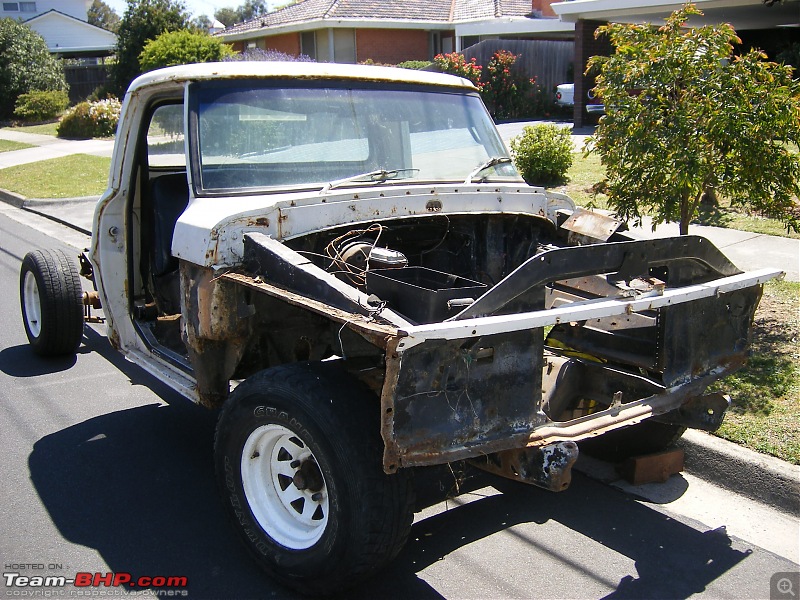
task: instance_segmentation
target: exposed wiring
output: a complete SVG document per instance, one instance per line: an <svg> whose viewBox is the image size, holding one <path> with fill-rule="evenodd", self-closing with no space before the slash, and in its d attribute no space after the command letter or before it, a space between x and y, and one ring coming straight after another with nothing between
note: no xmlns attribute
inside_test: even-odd
<svg viewBox="0 0 800 600"><path fill-rule="evenodd" d="M436 250L438 248L444 243L447 238L450 231L450 218L446 215L440 215L445 218L447 222L447 225L444 234L440 240L432 247L428 249L424 250L420 252L420 257L421 257Z"/></svg>
<svg viewBox="0 0 800 600"><path fill-rule="evenodd" d="M326 257L332 262L328 268L329 272L335 265L352 284L361 287L366 286L366 274L369 269L369 261L371 250L375 248L385 228L382 224L375 223L364 229L352 230L333 239L325 248ZM343 252L352 244L363 238L364 244L370 244L370 251L365 254L365 267L360 267L345 259ZM374 239L369 238L375 233Z"/></svg>

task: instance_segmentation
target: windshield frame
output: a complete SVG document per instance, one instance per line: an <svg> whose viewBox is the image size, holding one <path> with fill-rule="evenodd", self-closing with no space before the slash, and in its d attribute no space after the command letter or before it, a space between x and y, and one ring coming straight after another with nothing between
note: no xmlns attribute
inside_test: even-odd
<svg viewBox="0 0 800 600"><path fill-rule="evenodd" d="M313 90L323 89L348 91L407 92L429 93L474 98L482 110L481 116L485 115L487 123L478 123L475 118L475 112L472 107L465 112L468 122L468 126L488 131L493 138L475 146L488 149L488 145L493 145L507 153L507 149L477 91L468 89L450 88L433 85L387 82L375 82L364 80L275 78L265 79L242 79L191 82L187 89L188 107L189 165L194 195L200 197L240 196L245 195L313 191L322 192L332 181L320 181L296 183L285 185L265 185L230 187L204 187L200 142L200 100L202 92L221 93L237 88L241 91L267 89L304 89ZM464 176L449 178L395 178L374 182L355 181L337 184L337 189L382 185L439 184L464 183ZM489 177L485 180L519 184L524 181L516 172L514 176ZM477 165L465 165L465 173Z"/></svg>

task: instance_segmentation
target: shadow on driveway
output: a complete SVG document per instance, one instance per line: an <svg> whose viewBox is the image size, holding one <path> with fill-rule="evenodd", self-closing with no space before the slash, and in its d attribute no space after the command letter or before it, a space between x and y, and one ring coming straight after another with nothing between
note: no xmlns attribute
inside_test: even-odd
<svg viewBox="0 0 800 600"><path fill-rule="evenodd" d="M254 565L228 525L214 484L212 450L216 414L191 404L116 353L98 334L88 333L87 344L122 369L133 382L151 387L166 401L101 415L39 439L29 457L30 477L45 507L65 540L96 549L112 571L141 575L186 576L190 598L292 598L296 596L269 579ZM431 599L443 597L419 575L434 563L484 538L504 531L529 550L504 572L492 573L500 595L505 577L528 565L556 561L556 571L528 569L522 580L533 597L541 580L566 579L576 570L599 583L600 589L613 590L609 598L685 598L699 592L747 557L751 552L735 550L724 531L701 532L634 501L620 492L576 474L569 491L556 495L482 474L471 482L472 488L490 485L501 491L416 522L406 548L382 574L341 596L356 599L388 598ZM595 565L579 562L569 547L554 549L550 541L524 525L555 522L604 548ZM638 578L629 575L629 568L610 578L603 558L616 553L635 561ZM425 505L441 501L444 487L432 485L438 476L432 469L419 472L419 484L428 483ZM453 561L453 568L464 568L463 563ZM586 595L576 586L573 595Z"/></svg>

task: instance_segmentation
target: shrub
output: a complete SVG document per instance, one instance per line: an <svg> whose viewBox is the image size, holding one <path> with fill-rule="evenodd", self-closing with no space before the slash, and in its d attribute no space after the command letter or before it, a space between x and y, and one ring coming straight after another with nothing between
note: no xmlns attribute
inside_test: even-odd
<svg viewBox="0 0 800 600"><path fill-rule="evenodd" d="M289 62L317 62L307 55L293 55L275 50L265 50L258 48L251 48L239 53L234 53L223 58L223 62L240 61L266 61Z"/></svg>
<svg viewBox="0 0 800 600"><path fill-rule="evenodd" d="M114 135L119 120L121 105L117 98L111 98L95 102L83 102L70 109L60 122L57 131L58 137L76 138L109 137Z"/></svg>
<svg viewBox="0 0 800 600"><path fill-rule="evenodd" d="M55 118L67 108L69 104L69 100L67 92L58 90L60 91L35 91L20 95L16 103L14 114L18 117L26 121L42 121Z"/></svg>
<svg viewBox="0 0 800 600"><path fill-rule="evenodd" d="M484 72L484 80L482 90L483 97L491 113L494 118L508 118L518 116L522 105L523 95L529 85L523 78L516 76L512 73L512 68L518 56L506 50L499 50L491 58Z"/></svg>
<svg viewBox="0 0 800 600"><path fill-rule="evenodd" d="M514 161L518 171L529 184L536 185L549 185L563 182L573 160L573 146L571 138L571 133L568 128L550 124L537 125L524 127L522 134L511 140L511 148Z"/></svg>
<svg viewBox="0 0 800 600"><path fill-rule="evenodd" d="M217 38L213 38L206 33L184 30L164 32L156 38L147 42L139 56L140 69L145 72L159 68L177 65L219 61L233 53L232 49Z"/></svg>
<svg viewBox="0 0 800 600"><path fill-rule="evenodd" d="M376 62L371 57L357 63L363 65L371 66L394 67L395 65L387 63Z"/></svg>
<svg viewBox="0 0 800 600"><path fill-rule="evenodd" d="M111 91L107 84L101 84L93 90L91 94L85 99L90 102L94 102L106 99L117 98Z"/></svg>
<svg viewBox="0 0 800 600"><path fill-rule="evenodd" d="M467 61L464 56L456 52L446 54L439 54L434 59L435 64L440 68L442 72L459 76L470 80L477 87L481 89L482 85L480 80L482 67L478 65L475 58L473 58Z"/></svg>
<svg viewBox="0 0 800 600"><path fill-rule="evenodd" d="M45 40L29 27L9 18L1 18L0 23L0 95L0 119L10 117L13 112L17 99L20 95L34 91L67 91L67 87L61 63L50 54Z"/></svg>
<svg viewBox="0 0 800 600"><path fill-rule="evenodd" d="M396 65L397 67L402 68L413 70L420 70L424 69L432 64L434 64L429 61L410 60L401 62Z"/></svg>

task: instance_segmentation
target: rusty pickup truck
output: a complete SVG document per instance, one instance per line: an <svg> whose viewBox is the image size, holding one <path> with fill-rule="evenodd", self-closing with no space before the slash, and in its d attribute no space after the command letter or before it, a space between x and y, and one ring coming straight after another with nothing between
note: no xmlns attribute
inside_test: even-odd
<svg viewBox="0 0 800 600"><path fill-rule="evenodd" d="M393 559L408 538L414 510L414 467L466 461L482 469L557 492L567 488L579 441L624 430L646 452L665 446L689 427L712 430L719 426L730 400L705 388L742 365L749 349L752 319L765 282L779 271L740 272L711 242L696 236L638 241L627 236L620 221L577 208L566 195L527 185L519 175L475 87L454 76L382 67L300 63L233 62L175 67L148 73L133 81L124 100L107 189L96 206L91 247L76 265L60 251L32 251L22 262L20 282L23 323L33 350L43 355L76 353L87 314L101 306L112 346L187 398L220 413L214 445L216 478L231 523L257 562L282 583L307 593L327 593L355 583ZM84 294L80 274L92 283Z"/></svg>

